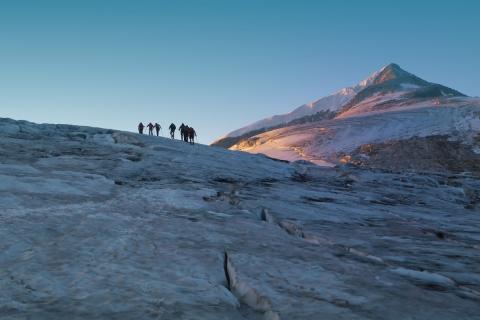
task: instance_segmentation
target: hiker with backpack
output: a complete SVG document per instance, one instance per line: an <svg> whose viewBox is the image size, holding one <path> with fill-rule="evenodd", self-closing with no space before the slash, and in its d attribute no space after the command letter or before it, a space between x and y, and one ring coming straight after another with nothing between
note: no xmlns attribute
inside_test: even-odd
<svg viewBox="0 0 480 320"><path fill-rule="evenodd" d="M184 140L185 127L184 123L182 123L179 128L180 134L181 136L181 140Z"/></svg>
<svg viewBox="0 0 480 320"><path fill-rule="evenodd" d="M189 141L192 145L194 144L194 140L197 135L196 136L196 132L193 127L189 127L188 131L188 135Z"/></svg>
<svg viewBox="0 0 480 320"><path fill-rule="evenodd" d="M185 125L183 132L183 139L184 137L183 141L185 142L188 142L189 136L189 131L190 129L188 125Z"/></svg>
<svg viewBox="0 0 480 320"><path fill-rule="evenodd" d="M170 127L169 125L171 139L175 139L174 138L176 127L174 123L171 123Z"/></svg>
<svg viewBox="0 0 480 320"><path fill-rule="evenodd" d="M138 126L138 132L139 134L143 134L144 127L145 127L141 121Z"/></svg>
<svg viewBox="0 0 480 320"><path fill-rule="evenodd" d="M159 131L161 130L161 126L157 123L156 122L154 126L156 130L156 135L159 136Z"/></svg>
<svg viewBox="0 0 480 320"><path fill-rule="evenodd" d="M147 126L149 130L149 135L153 136L153 131L154 125L150 122Z"/></svg>

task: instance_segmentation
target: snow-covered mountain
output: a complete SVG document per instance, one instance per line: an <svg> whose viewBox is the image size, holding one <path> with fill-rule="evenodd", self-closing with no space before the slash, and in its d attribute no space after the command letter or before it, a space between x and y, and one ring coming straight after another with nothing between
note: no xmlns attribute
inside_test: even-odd
<svg viewBox="0 0 480 320"><path fill-rule="evenodd" d="M354 86L344 88L326 97L324 97L301 106L289 113L280 115L276 115L265 119L260 120L254 123L233 131L218 140L226 138L237 137L259 129L270 128L280 125L286 124L296 119L311 115L324 111L330 111L335 112L348 102L359 92L374 82L378 76L386 67L378 72L376 72L366 79L363 80Z"/></svg>
<svg viewBox="0 0 480 320"><path fill-rule="evenodd" d="M281 115L277 115L267 118L233 131L214 142L213 145L219 145L225 147L230 147L242 138L252 137L252 133L257 133L301 122L320 120L336 115L340 112L350 108L370 98L370 102L376 99L390 100L392 98L397 98L402 95L415 92L418 97L428 97L433 98L447 96L465 96L459 92L443 86L427 82L403 70L396 64L392 63L382 68L354 86L341 89L333 94L301 106L289 113ZM315 115L321 115L318 117L311 117ZM409 96L410 99L415 96Z"/></svg>
<svg viewBox="0 0 480 320"><path fill-rule="evenodd" d="M397 64L389 64L349 91L353 93L344 104L331 107L329 117L311 115L295 119L283 125L251 132L238 137L229 137L220 141L216 144L232 149L265 154L269 156L290 161L307 160L319 164L338 163L342 161L350 161L353 154L364 157L355 162L367 162L368 154L358 152L362 146L421 137L443 136L447 144L453 141L459 141L470 146L472 153L468 158L475 158L475 150L478 150L478 135L480 131L480 99L468 97L457 91L441 85L428 82L402 69Z"/></svg>
<svg viewBox="0 0 480 320"><path fill-rule="evenodd" d="M0 319L231 319L275 320L282 319L430 319L476 319L480 313L479 240L480 179L471 174L391 172L360 169L349 166L325 168L305 163L284 163L261 156L106 129L61 125L39 124L0 118Z"/></svg>

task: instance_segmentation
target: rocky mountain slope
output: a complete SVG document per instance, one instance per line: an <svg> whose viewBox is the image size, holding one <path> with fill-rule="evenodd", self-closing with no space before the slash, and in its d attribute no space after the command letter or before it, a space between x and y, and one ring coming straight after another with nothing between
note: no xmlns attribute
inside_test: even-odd
<svg viewBox="0 0 480 320"><path fill-rule="evenodd" d="M212 144L222 146L229 141L233 141L234 138L243 136L244 137L250 133L258 131L267 131L268 129L282 127L296 120L309 117L319 113L324 113L337 112L340 108L351 100L358 93L368 86L372 84L378 76L386 67L378 72L376 72L369 77L363 80L354 86L344 88L330 95L303 105L286 114L280 115L275 115L269 118L260 120L254 123L233 131L229 133Z"/></svg>
<svg viewBox="0 0 480 320"><path fill-rule="evenodd" d="M363 82L364 86L343 104L330 110L327 117L323 111L315 116L302 117L272 128L267 128L220 140L215 144L235 150L240 150L255 153L263 153L269 156L290 161L306 160L319 164L338 163L349 159L349 155L365 146L379 143L383 144L420 137L434 137L440 135L447 137L446 142L460 142L472 150L474 155L465 161L476 159L479 150L478 137L480 130L480 99L467 97L460 92L441 85L428 82L402 69L397 64L389 64ZM363 159L367 159L369 155L363 154ZM362 160L357 157L357 162Z"/></svg>
<svg viewBox="0 0 480 320"><path fill-rule="evenodd" d="M347 166L324 168L306 163L283 163L261 156L106 129L59 125L41 125L0 118L0 314L2 319L289 319L435 319L478 319L480 312L480 250L479 179L470 174L427 174L364 169Z"/></svg>

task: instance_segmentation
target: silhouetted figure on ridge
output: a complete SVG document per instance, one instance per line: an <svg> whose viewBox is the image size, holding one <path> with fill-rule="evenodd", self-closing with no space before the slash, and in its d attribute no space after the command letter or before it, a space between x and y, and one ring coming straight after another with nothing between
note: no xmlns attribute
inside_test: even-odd
<svg viewBox="0 0 480 320"><path fill-rule="evenodd" d="M154 125L150 122L147 126L149 130L149 135L153 136L153 131Z"/></svg>
<svg viewBox="0 0 480 320"><path fill-rule="evenodd" d="M182 123L179 128L180 133L181 137L182 138L180 139L185 141L184 138L185 129L186 125L185 127L184 123Z"/></svg>
<svg viewBox="0 0 480 320"><path fill-rule="evenodd" d="M171 123L170 127L169 125L171 139L174 139L176 127L174 123Z"/></svg>
<svg viewBox="0 0 480 320"><path fill-rule="evenodd" d="M185 125L184 129L183 130L183 138L184 142L188 142L189 134L189 129L190 129L188 125Z"/></svg>
<svg viewBox="0 0 480 320"><path fill-rule="evenodd" d="M154 126L155 128L157 137L158 135L159 137L159 132L161 128L161 126L157 123L156 122Z"/></svg>
<svg viewBox="0 0 480 320"><path fill-rule="evenodd" d="M143 134L144 127L145 127L141 121L138 126L138 130L139 134Z"/></svg>
<svg viewBox="0 0 480 320"><path fill-rule="evenodd" d="M189 127L188 130L188 137L189 141L192 145L194 144L194 140L197 135L196 136L196 132L193 127Z"/></svg>

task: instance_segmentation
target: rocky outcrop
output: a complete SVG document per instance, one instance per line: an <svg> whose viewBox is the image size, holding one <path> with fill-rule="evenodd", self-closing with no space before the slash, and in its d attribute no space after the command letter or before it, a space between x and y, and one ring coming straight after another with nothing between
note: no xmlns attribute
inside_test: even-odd
<svg viewBox="0 0 480 320"><path fill-rule="evenodd" d="M447 136L431 136L429 137L415 137L410 139L373 144L366 144L361 146L349 155L344 155L340 158L346 163L352 163L364 167L368 167L399 170L411 169L425 171L448 171L458 173L467 171L480 176L480 154L474 151L475 146L463 144L459 141L453 141ZM480 146L480 135L476 140Z"/></svg>

